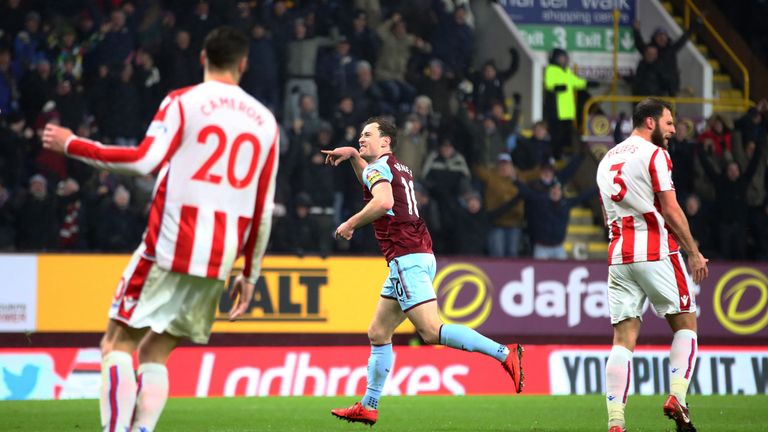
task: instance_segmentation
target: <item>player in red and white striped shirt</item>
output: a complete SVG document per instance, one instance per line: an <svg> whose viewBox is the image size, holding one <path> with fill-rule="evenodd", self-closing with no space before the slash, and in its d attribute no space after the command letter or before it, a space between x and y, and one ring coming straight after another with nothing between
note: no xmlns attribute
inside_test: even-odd
<svg viewBox="0 0 768 432"><path fill-rule="evenodd" d="M678 244L686 251L694 283L699 284L708 274L707 261L700 252L690 232L687 221L677 201L671 175L672 165L667 149L667 141L676 132L670 105L658 99L648 98L638 104L633 115L633 131L630 137L609 151L598 165L597 178L607 225L610 233L608 294L610 315L614 330L613 346L606 365L606 385L610 432L624 432L624 409L630 384L632 355L639 332L645 299L649 300L658 316L666 318L674 333L670 356L670 395L664 405L664 414L676 421L678 430L695 431L689 417L685 398L696 359L697 339L696 306L693 287L680 254Z"/></svg>
<svg viewBox="0 0 768 432"><path fill-rule="evenodd" d="M152 431L158 419L168 395L168 375L165 362L181 337L205 344L209 337L221 291L237 256L245 255L245 269L235 282L232 296L240 296L229 315L232 320L244 313L250 303L269 235L278 157L278 132L276 120L269 110L239 87L238 83L246 67L248 40L241 32L229 27L220 27L207 36L201 58L205 66L204 83L171 92L162 103L141 144L133 149L108 146L73 135L70 130L52 125L46 127L43 140L45 147L65 154L96 167L126 174L158 173L147 229L120 281L109 315L110 321L102 343L103 356L101 405L102 425L105 431ZM138 382L134 376L131 353L138 349Z"/></svg>

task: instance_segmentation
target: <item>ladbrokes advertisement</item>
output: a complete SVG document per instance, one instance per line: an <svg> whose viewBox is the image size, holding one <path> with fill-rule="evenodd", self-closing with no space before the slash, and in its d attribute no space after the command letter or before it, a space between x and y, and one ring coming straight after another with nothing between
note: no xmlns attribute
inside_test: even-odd
<svg viewBox="0 0 768 432"><path fill-rule="evenodd" d="M174 397L246 396L325 396L362 395L365 390L368 347L193 347L176 349L169 359L170 395ZM511 381L497 361L479 354L439 347L399 347L395 348L394 362L384 389L384 395L454 395L515 394ZM0 400L90 398L98 398L100 381L100 354L97 348L51 348L47 349L0 349ZM610 351L610 346L544 345L526 347L524 362L526 380L524 394L599 394L604 391L605 361ZM690 387L691 394L765 394L768 389L768 346L739 349L702 346ZM638 347L634 357L630 392L640 394L665 394L669 392L668 373L668 347Z"/></svg>
<svg viewBox="0 0 768 432"><path fill-rule="evenodd" d="M468 260L440 259L434 284L443 320L467 325L494 336L561 335L610 337L607 298L607 265L602 262L554 262L526 260ZM387 269L383 258L320 258L266 257L251 307L243 321L231 323L225 319L231 303L224 292L214 332L315 333L366 333ZM31 271L17 272L13 290L2 289L4 303L25 306L26 329L39 331L102 332L107 319L107 310L123 269L128 260L128 256L98 256L43 255L29 258ZM699 327L702 337L732 338L741 342L768 344L768 264L732 265L710 264L710 277L700 286L692 286L699 309ZM670 336L665 320L654 317L652 310L645 310L643 336ZM14 255L0 256L0 264L18 268L10 260ZM405 322L397 331L413 332L413 326ZM8 325L3 331L15 331Z"/></svg>

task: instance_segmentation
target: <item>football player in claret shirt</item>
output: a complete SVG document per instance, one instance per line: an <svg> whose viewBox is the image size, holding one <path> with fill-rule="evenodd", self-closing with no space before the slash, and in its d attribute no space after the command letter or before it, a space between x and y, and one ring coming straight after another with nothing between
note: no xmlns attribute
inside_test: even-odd
<svg viewBox="0 0 768 432"><path fill-rule="evenodd" d="M169 392L167 359L181 337L200 344L208 341L222 289L238 256L245 255L245 268L235 281L232 297L239 296L228 316L233 320L245 312L251 300L270 232L279 144L276 120L269 110L239 87L238 83L246 67L249 40L239 31L230 27L219 27L206 36L201 57L205 71L203 83L171 92L161 104L140 146L133 148L107 146L76 136L68 129L47 124L43 139L44 146L99 168L129 174L158 173L147 227L142 240L121 278L110 310L108 327L101 343L102 359L101 419L103 431L153 431L158 420ZM134 374L131 354L138 350L139 368Z"/></svg>
<svg viewBox="0 0 768 432"><path fill-rule="evenodd" d="M609 432L625 432L624 410L630 384L632 357L640 329L644 303L648 298L657 316L666 318L674 334L669 359L670 394L663 406L663 413L676 422L677 431L695 431L689 415L685 399L696 361L697 343L696 304L692 285L680 253L680 245L686 251L694 283L698 284L708 275L707 260L700 252L690 232L687 220L677 201L671 174L672 166L666 143L676 132L669 103L649 97L638 104L633 115L633 131L631 136L608 152L598 166L597 180L610 237L608 253L609 265L608 292L609 310L614 331L613 346L606 364L606 392Z"/></svg>
<svg viewBox="0 0 768 432"><path fill-rule="evenodd" d="M366 122L359 138L359 151L351 146L322 152L326 155L326 163L337 166L345 160L349 160L359 180L364 186L364 208L337 227L336 236L349 240L357 228L372 223L376 238L389 266L389 275L384 281L379 300L368 334L372 346L368 363L367 390L361 401L348 408L335 409L331 411L334 416L348 421L374 424L378 418L378 401L393 361L392 336L397 326L406 319L410 320L423 340L430 344L438 344L468 351L476 351L497 359L512 379L515 391L519 393L523 387L522 355L524 350L519 344L504 345L494 341L463 325L443 324L439 316L433 284L436 268L435 258L432 251L432 240L424 222L420 217L415 197L413 176L410 169L393 156L397 132L395 126L385 119L374 117Z"/></svg>

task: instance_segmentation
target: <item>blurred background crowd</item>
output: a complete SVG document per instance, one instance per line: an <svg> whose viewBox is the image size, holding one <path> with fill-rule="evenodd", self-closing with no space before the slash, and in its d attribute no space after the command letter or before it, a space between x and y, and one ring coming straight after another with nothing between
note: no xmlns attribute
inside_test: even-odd
<svg viewBox="0 0 768 432"><path fill-rule="evenodd" d="M357 145L360 124L372 115L389 115L399 128L396 156L414 171L419 211L432 233L437 254L564 259L567 228L573 207L598 208L594 177L597 157L580 139L573 125L579 109L560 105L563 91L574 91L574 102L599 84L580 79L569 69L567 52L554 50L545 77L545 118L520 121L520 94L506 90L505 82L518 71L518 53L511 47L504 62L475 58L473 18L467 0L328 0L306 1L65 0L59 1L3 0L0 9L0 251L132 251L143 233L154 180L153 176L130 178L102 172L42 149L39 138L46 122L58 122L84 137L119 146L137 146L162 99L170 90L199 83L203 76L199 56L203 38L214 27L227 23L250 35L249 67L240 86L273 110L281 123L281 156L270 252L313 255L377 253L371 228L362 230L350 241L333 239L334 227L362 207L362 190L351 169L334 170L324 165L320 150ZM735 120L714 116L701 131L682 121L670 145L676 190L705 256L726 259L768 258L768 206L766 202L766 147L768 103L762 102ZM634 38L642 58L634 75L626 78L635 94L669 96L679 92L675 54L687 36L671 41L662 27L647 40L637 31ZM598 209L593 218L596 225L603 224ZM617 127L616 140L624 139Z"/></svg>

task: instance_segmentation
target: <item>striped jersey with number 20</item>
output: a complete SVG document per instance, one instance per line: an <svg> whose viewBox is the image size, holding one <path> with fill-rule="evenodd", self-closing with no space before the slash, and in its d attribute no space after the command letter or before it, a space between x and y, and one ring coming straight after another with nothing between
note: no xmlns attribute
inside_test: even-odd
<svg viewBox="0 0 768 432"><path fill-rule="evenodd" d="M251 281L258 277L262 257L269 236L278 156L278 132L276 120L269 110L237 86L216 81L208 81L197 85L173 91L165 98L148 129L145 138L138 147L130 148L110 146L77 137L67 142L66 152L80 160L97 167L132 174L158 173L147 227L139 249L144 258L156 262L159 267L169 271L216 279L226 279L238 255L245 255L244 275Z"/></svg>

